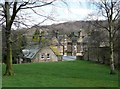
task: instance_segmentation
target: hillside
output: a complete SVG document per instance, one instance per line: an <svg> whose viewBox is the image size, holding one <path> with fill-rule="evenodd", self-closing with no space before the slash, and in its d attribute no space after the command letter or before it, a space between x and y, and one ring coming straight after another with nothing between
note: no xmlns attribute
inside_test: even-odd
<svg viewBox="0 0 120 89"><path fill-rule="evenodd" d="M32 35L36 29L44 29L42 30L50 32L54 30L58 30L61 34L67 33L67 34L74 31L75 32L81 31L79 30L82 29L87 30L89 28L90 22L88 21L75 21L73 22L68 22L56 24L49 25L39 26L34 26L29 30L28 30L26 34L28 35Z"/></svg>
<svg viewBox="0 0 120 89"><path fill-rule="evenodd" d="M73 31L77 32L75 31L78 31L83 28L83 24L88 24L83 21L75 21L73 22L67 22L58 24L54 24L50 26L47 26L47 28L49 28L51 30L60 30L66 33L68 33Z"/></svg>

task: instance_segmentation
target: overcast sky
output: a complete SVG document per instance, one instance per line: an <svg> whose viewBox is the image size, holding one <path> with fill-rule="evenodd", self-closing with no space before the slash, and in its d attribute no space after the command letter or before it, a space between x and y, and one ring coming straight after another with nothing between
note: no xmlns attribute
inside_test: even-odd
<svg viewBox="0 0 120 89"><path fill-rule="evenodd" d="M90 6L88 0L66 0L64 1L68 4L64 4L66 3L59 1L61 0L57 0L57 1L53 3L55 5L50 5L39 8L36 8L34 9L38 14L43 15L43 16L40 16L32 12L34 11L30 10L25 10L20 12L19 14L26 14L28 15L24 15L24 18L26 19L20 19L26 23L31 25L39 23L43 21L45 22L41 23L41 25L48 25L60 23L70 21L86 20L86 19L88 16L90 14L94 12L95 12L94 8ZM48 17L49 16L50 18L48 20L44 21L45 17L42 17L44 16ZM26 18L29 18L27 21ZM54 20L51 20L52 19Z"/></svg>
<svg viewBox="0 0 120 89"><path fill-rule="evenodd" d="M91 0L66 0L64 1L68 4L66 4L63 2L60 1L62 0L58 0L54 2L53 5L50 5L39 8L35 8L34 10L39 14L44 16L40 16L34 13L33 10L23 10L18 13L18 15L23 15L24 13L24 16L22 16L22 19L19 19L25 23L29 24L30 25L34 25L41 22L44 22L39 25L48 25L60 23L69 21L73 21L86 20L90 18L88 18L89 16L87 15L94 13L96 13L95 7L92 6L89 1ZM47 20L44 19L47 17L49 16L49 19ZM103 19L103 17L99 16L99 19ZM94 19L97 17L95 16L92 18ZM1 0L0 0L1 2L3 1ZM49 1L51 0L46 0ZM51 20L52 19L54 20Z"/></svg>
<svg viewBox="0 0 120 89"><path fill-rule="evenodd" d="M56 21L48 20L41 24L42 25L49 25L55 23L59 23L69 21L73 21L84 20L88 20L89 14L97 13L96 12L96 11L95 7L92 6L89 1L91 0L66 0L64 1L68 4L67 5L59 0L58 0L52 4L55 4L51 6L52 5L43 7L42 8L37 10L36 8L36 10L37 12L46 16L49 16L55 20ZM32 15L33 19L34 18L32 22L36 22L38 23L40 19L41 21L45 19L42 17L37 16L39 15ZM102 19L104 18L101 16L98 17L100 18L96 17L98 16L94 16L93 19L97 19L95 18Z"/></svg>
<svg viewBox="0 0 120 89"><path fill-rule="evenodd" d="M41 24L49 24L62 22L71 21L82 20L86 20L86 18L87 18L89 14L93 13L95 11L93 7L90 6L88 0L66 0L67 5L59 0L55 2L54 5L56 6L47 6L40 9L42 10L36 10L39 12L47 16L50 15L50 17L51 17L57 21L48 20ZM34 17L37 18L37 16Z"/></svg>

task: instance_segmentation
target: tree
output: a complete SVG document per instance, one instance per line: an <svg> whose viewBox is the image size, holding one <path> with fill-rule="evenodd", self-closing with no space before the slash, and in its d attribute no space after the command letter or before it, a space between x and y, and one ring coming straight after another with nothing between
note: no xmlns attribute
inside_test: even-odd
<svg viewBox="0 0 120 89"><path fill-rule="evenodd" d="M106 20L105 19L106 24L100 24L98 20L95 22L97 22L96 27L97 25L100 29L101 28L105 29L108 33L109 46L110 52L110 74L115 74L115 67L114 60L115 62L114 57L114 43L116 34L120 28L117 28L118 24L119 24L118 20L120 19L120 0L100 0L96 2L94 1L93 5L95 5L95 6L99 12L97 15L97 16L101 16L105 18Z"/></svg>
<svg viewBox="0 0 120 89"><path fill-rule="evenodd" d="M21 54L22 49L24 49L27 44L27 40L25 35L21 35L26 31L18 30L12 30L11 34L12 34L11 38L13 38L11 39L15 41L12 43L12 51L13 57L12 55L13 61L12 63L16 63L16 57L17 59L20 54L22 58L22 52ZM2 59L5 64L6 62L6 54L7 56L6 49L6 39L5 30L3 29L5 29L3 25L2 30L3 28L2 33L2 56L3 58Z"/></svg>
<svg viewBox="0 0 120 89"><path fill-rule="evenodd" d="M37 28L33 36L33 41L35 42L39 42L40 40L40 33L38 29Z"/></svg>
<svg viewBox="0 0 120 89"><path fill-rule="evenodd" d="M27 40L25 36L21 34L23 34L23 32L21 30L17 31L18 30L14 30L13 32L12 30L12 40L16 40L14 41L16 42L12 43L12 51L13 57L12 55L13 60L12 58L13 62L11 63L18 63L18 60L16 59L23 58L23 54L22 51L25 47L27 44Z"/></svg>
<svg viewBox="0 0 120 89"><path fill-rule="evenodd" d="M17 20L15 19L19 18L18 12L22 11L24 9L31 9L35 12L34 13L38 14L37 13L33 8L37 8L52 4L52 3L56 1L56 0L45 1L43 0L22 0L22 2L19 2L19 0L15 0L10 2L7 1L9 0L5 0L5 2L1 3L0 4L0 20L2 23L2 25L5 21L5 27L6 41L7 55L6 66L6 70L4 75L14 75L12 64L12 44L13 42L11 38L11 33L12 29L11 28L14 22L16 21L17 23L21 23L25 25L23 22L17 22Z"/></svg>

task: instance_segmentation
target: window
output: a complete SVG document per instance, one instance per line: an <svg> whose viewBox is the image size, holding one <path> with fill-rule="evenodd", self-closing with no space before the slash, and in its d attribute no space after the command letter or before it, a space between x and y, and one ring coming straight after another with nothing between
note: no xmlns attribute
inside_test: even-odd
<svg viewBox="0 0 120 89"><path fill-rule="evenodd" d="M47 54L47 59L50 59L50 54Z"/></svg>
<svg viewBox="0 0 120 89"><path fill-rule="evenodd" d="M42 53L41 58L44 59L44 54L43 55Z"/></svg>
<svg viewBox="0 0 120 89"><path fill-rule="evenodd" d="M75 44L74 48L75 52L77 50L77 46Z"/></svg>

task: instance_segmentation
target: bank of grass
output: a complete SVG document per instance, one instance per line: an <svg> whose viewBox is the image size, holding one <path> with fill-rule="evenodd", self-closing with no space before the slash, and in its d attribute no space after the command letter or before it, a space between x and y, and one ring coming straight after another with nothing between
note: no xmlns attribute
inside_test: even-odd
<svg viewBox="0 0 120 89"><path fill-rule="evenodd" d="M118 87L118 74L114 75L110 75L109 72L109 67L102 65L101 65L86 61L65 61L63 62L52 62L40 63L24 64L14 65L15 76L8 77L6 76L3 77L3 87ZM3 67L3 73L5 69L5 68L4 64Z"/></svg>

